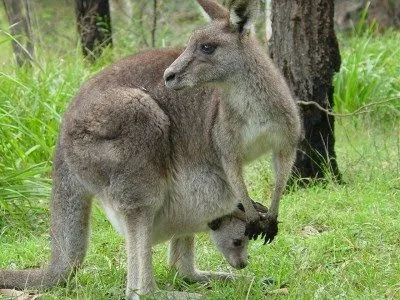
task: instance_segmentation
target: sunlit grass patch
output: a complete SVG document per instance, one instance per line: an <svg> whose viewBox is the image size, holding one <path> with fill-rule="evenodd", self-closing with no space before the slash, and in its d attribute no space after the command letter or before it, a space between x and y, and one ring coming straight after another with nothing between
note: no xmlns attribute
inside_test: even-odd
<svg viewBox="0 0 400 300"><path fill-rule="evenodd" d="M340 72L336 75L334 83L335 87L334 102L336 111L341 112L352 112L369 103L376 102L389 101L376 106L369 107L370 115L381 121L390 122L390 118L399 117L400 105L400 49L397 44L400 38L400 33L389 31L382 35L374 35L368 32L356 38L353 37L343 36L341 40L343 45L341 49L342 63Z"/></svg>

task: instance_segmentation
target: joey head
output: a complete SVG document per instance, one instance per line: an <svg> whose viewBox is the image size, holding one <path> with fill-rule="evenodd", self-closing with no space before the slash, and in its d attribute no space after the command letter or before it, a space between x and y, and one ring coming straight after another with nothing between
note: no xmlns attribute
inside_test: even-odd
<svg viewBox="0 0 400 300"><path fill-rule="evenodd" d="M218 250L220 251L231 266L237 269L242 269L246 267L248 263L248 248L249 238L245 235L246 223L239 219L232 216L224 216L209 223L209 227L211 228L211 236Z"/></svg>

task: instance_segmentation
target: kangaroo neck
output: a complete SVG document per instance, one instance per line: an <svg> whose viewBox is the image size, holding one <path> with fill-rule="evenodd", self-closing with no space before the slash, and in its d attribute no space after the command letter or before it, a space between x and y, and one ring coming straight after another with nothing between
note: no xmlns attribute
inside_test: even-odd
<svg viewBox="0 0 400 300"><path fill-rule="evenodd" d="M258 50L260 49L252 49L252 53L248 53L243 60L243 65L241 69L223 89L223 94L222 99L228 110L235 114L242 119L246 120L253 111L265 108L265 103L268 96L268 87L270 84L270 78L268 77L268 73L270 62L267 54Z"/></svg>

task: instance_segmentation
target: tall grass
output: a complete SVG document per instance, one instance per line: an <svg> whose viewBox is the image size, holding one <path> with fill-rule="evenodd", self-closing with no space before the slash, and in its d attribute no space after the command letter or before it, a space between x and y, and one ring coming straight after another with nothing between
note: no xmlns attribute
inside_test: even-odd
<svg viewBox="0 0 400 300"><path fill-rule="evenodd" d="M32 219L36 213L35 209L41 209L44 203L48 203L51 181L52 156L62 114L82 80L90 73L85 68L81 58L75 60L72 55L69 61L56 59L50 56L43 56L32 69L24 68L0 72L0 227L10 224L17 224L21 227L27 229L35 224Z"/></svg>
<svg viewBox="0 0 400 300"><path fill-rule="evenodd" d="M390 102L370 108L373 112L372 115L376 121L387 121L387 118L400 118L400 49L399 44L400 32L389 31L381 35L376 34L371 30L366 30L361 33L354 36L340 36L341 48L342 64L340 72L336 75L334 83L335 87L334 102L335 110L339 112L352 112L369 103L391 99Z"/></svg>

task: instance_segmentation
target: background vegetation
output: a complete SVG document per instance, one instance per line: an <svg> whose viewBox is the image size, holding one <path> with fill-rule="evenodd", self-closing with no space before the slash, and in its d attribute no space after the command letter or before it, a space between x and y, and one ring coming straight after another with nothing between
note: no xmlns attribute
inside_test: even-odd
<svg viewBox="0 0 400 300"><path fill-rule="evenodd" d="M155 264L158 283L164 289L179 289L201 293L212 299L261 299L265 297L286 297L291 299L364 298L371 299L400 298L400 65L399 32L391 31L378 35L374 29L359 26L349 34L339 35L342 59L341 71L335 78L335 109L337 113L353 112L367 105L362 114L337 119L336 133L338 162L344 177L345 185L331 183L324 186L289 191L283 201L279 237L270 245L262 247L261 242L252 242L250 246L251 264L241 274L254 279L243 279L230 283L213 282L207 285L187 284L165 266L165 245L155 246ZM118 13L113 15L114 48L106 50L102 58L92 65L83 60L77 41L72 3L65 1L42 0L34 8L34 24L36 59L32 69L17 69L12 58L8 25L1 10L0 19L0 267L24 268L38 266L47 260L49 253L48 238L52 156L62 114L82 82L110 63L126 55L145 49L149 42L150 7L136 4L134 14L141 12L142 17L128 25L122 23ZM99 209L95 207L92 219L92 240L87 261L67 288L55 288L45 293L44 299L120 299L125 285L125 257L123 241L114 231ZM177 8L172 1L161 1L156 43L158 47L184 46L191 30L204 22L193 1L186 1ZM267 204L272 184L272 177L267 157L246 168L246 178L252 197ZM198 261L201 269L230 270L204 234L199 237L198 248ZM262 282L265 277L272 277L276 282L270 286ZM368 106L373 101L381 104Z"/></svg>

